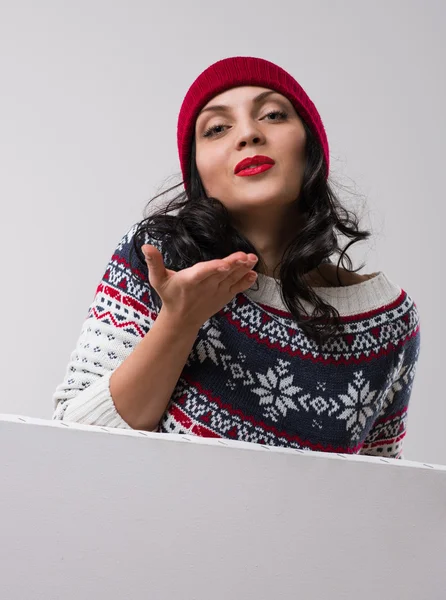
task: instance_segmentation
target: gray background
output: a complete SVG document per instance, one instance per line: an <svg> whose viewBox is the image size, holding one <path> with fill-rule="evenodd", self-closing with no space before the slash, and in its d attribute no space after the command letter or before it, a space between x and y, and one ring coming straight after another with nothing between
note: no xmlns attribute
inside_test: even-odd
<svg viewBox="0 0 446 600"><path fill-rule="evenodd" d="M0 363L2 378L0 412L51 418L51 395L62 378L102 273L119 239L141 216L146 202L179 168L176 147L176 120L181 101L194 78L213 61L236 54L266 57L291 72L309 94L321 113L330 142L332 178L347 189L339 190L347 205L363 214L362 225L373 230L373 239L350 252L356 266L365 261L364 273L382 270L413 297L421 313L422 349L411 402L405 450L406 459L446 464L444 380L443 251L445 133L445 2L430 0L318 1L198 3L86 0L75 2L1 0L0 7L0 176L2 262Z"/></svg>

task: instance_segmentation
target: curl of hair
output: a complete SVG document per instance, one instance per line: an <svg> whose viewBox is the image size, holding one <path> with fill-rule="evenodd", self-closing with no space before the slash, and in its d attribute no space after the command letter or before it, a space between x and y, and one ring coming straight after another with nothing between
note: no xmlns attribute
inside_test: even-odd
<svg viewBox="0 0 446 600"><path fill-rule="evenodd" d="M343 286L339 273L340 263L350 274L360 270L363 265L354 270L347 249L355 243L366 239L372 234L366 230L360 230L358 217L342 205L325 173L325 165L320 145L308 126L303 122L306 133L306 161L301 192L296 201L301 221L299 230L286 248L280 265L279 276L283 301L299 326L316 344L321 344L335 334L341 325L339 311L317 295L316 289L310 286L304 276L313 269L319 270L321 263L332 262L330 258L333 254L339 254L336 272L339 286ZM182 182L153 197L147 205L144 219L140 221L133 239L133 250L137 254L142 270L147 274L147 269L141 249L146 234L166 246L167 252L165 259L166 267L176 271L192 266L199 262L225 257L237 251L256 254L259 258L254 270L265 273L265 265L255 247L232 225L230 213L218 199L206 196L196 165L194 142L191 149L189 186L187 193ZM148 215L150 204L155 200L181 187L180 191L165 205ZM300 300L308 301L314 308L311 314L307 313ZM339 241L339 233L351 240L341 249ZM159 309L161 305L160 298L154 292L154 300Z"/></svg>

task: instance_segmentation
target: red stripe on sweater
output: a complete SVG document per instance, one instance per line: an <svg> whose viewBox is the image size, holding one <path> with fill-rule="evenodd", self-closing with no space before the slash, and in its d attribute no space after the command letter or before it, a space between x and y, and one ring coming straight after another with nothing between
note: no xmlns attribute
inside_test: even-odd
<svg viewBox="0 0 446 600"><path fill-rule="evenodd" d="M220 438L223 437L212 430L200 424L195 423L190 416L189 416L176 404L172 404L169 410L169 414L179 423L185 428L189 431L195 435L202 437Z"/></svg>
<svg viewBox="0 0 446 600"><path fill-rule="evenodd" d="M399 296L391 303L370 311L348 316L341 316L340 319L342 323L346 323L364 319L372 318L374 316L383 312L393 309L403 302L407 295L403 289ZM273 314L287 318L294 318L290 312L279 309L260 303L258 303L262 308ZM304 315L302 315L303 321L311 318Z"/></svg>
<svg viewBox="0 0 446 600"><path fill-rule="evenodd" d="M157 313L149 310L147 306L134 298L111 286L103 283L100 283L97 288L96 293L104 293L104 295L108 296L121 303L132 308L136 311L155 320L157 316Z"/></svg>
<svg viewBox="0 0 446 600"><path fill-rule="evenodd" d="M147 282L147 278L145 274L141 271L139 269L133 268L129 262L127 261L121 256L117 254L114 254L111 259L111 261L115 262L115 263L123 265L127 270L129 270L135 275L140 278L143 282Z"/></svg>
<svg viewBox="0 0 446 600"><path fill-rule="evenodd" d="M386 345L381 347L378 351L372 352L367 356L363 353L358 358L354 356L347 359L343 355L338 359L331 357L325 358L321 355L317 357L313 356L311 352L303 353L301 349L292 350L289 344L282 346L280 342L272 342L266 338L261 338L258 331L252 332L248 326L241 326L238 320L234 319L232 313L228 312L223 315L229 323L231 323L239 332L244 334L251 339L254 339L257 343L292 357L299 357L304 360L309 360L314 363L342 365L349 365L354 364L359 365L370 362L376 358L388 355L391 351L395 349L395 344L390 341Z"/></svg>
<svg viewBox="0 0 446 600"><path fill-rule="evenodd" d="M137 331L139 335L142 339L145 335L144 330L135 322L133 321L117 322L113 315L109 312L102 313L98 313L94 307L90 314L94 315L95 319L99 321L103 320L108 317L112 323L114 327L123 329L121 328L134 327Z"/></svg>
<svg viewBox="0 0 446 600"><path fill-rule="evenodd" d="M400 441L405 437L407 432L405 431L395 438L388 439L382 440L378 440L374 442L369 443L365 443L362 448L373 448L381 446L390 445L394 444Z"/></svg>
<svg viewBox="0 0 446 600"><path fill-rule="evenodd" d="M252 417L245 414L242 411L222 402L221 399L215 396L208 390L204 389L200 383L192 380L189 376L183 374L182 378L190 385L196 388L199 393L204 395L209 402L217 405L219 409L227 411L230 415L239 417L241 421L249 423L255 427L272 434L276 437L298 444L301 447L308 447L315 451L349 454L356 454L362 446L359 444L352 448L339 446L335 447L331 445L325 446L320 443L315 444L301 438L297 435L291 435L283 431L280 431L262 421L258 421ZM172 407L168 412L172 415Z"/></svg>

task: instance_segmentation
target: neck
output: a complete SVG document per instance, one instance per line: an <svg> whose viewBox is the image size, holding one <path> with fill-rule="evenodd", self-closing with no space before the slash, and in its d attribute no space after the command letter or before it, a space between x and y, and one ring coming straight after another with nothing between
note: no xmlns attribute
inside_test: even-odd
<svg viewBox="0 0 446 600"><path fill-rule="evenodd" d="M256 216L251 212L248 219L239 218L234 220L234 223L237 228L251 243L254 246L259 257L263 263L263 268L260 272L271 277L277 276L277 269L281 264L285 250L295 235L298 229L298 220L294 214L290 214L290 210L288 210L286 215L281 215L273 214Z"/></svg>

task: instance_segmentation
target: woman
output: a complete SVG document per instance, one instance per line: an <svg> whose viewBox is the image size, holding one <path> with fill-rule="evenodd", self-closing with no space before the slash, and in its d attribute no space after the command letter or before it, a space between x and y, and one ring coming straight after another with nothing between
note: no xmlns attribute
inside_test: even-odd
<svg viewBox="0 0 446 600"><path fill-rule="evenodd" d="M95 425L192 434L327 452L358 453L400 458L406 429L407 411L420 348L419 316L413 299L382 272L357 275L346 253L348 246L371 235L359 230L356 218L340 204L329 183L329 150L325 129L313 102L290 74L267 60L250 57L233 57L213 64L194 81L182 104L178 121L178 144L184 190L166 206L131 227L120 242L99 285L62 384L56 389L54 418ZM341 250L338 233L350 238L350 243ZM337 266L329 259L337 251L341 255ZM351 270L338 266L345 257Z"/></svg>

